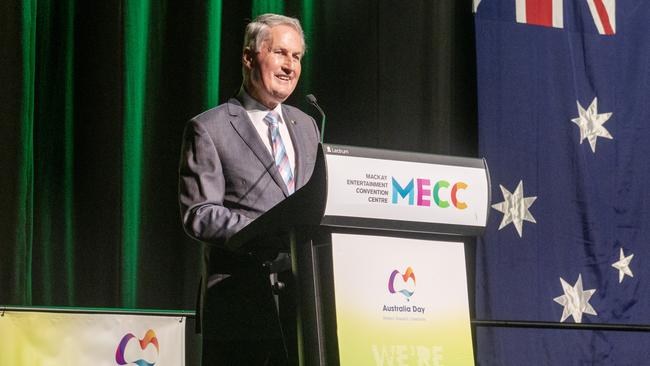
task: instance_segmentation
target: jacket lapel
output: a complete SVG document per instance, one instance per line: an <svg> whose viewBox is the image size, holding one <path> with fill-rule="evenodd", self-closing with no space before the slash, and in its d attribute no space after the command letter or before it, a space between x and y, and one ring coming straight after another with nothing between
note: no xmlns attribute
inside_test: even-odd
<svg viewBox="0 0 650 366"><path fill-rule="evenodd" d="M296 122L297 122L285 106L282 105L283 117L288 129L293 145L296 163L295 164L294 178L296 183L295 188L297 190L306 184L305 177L305 159L307 148L305 145L305 139L300 137L300 131Z"/></svg>
<svg viewBox="0 0 650 366"><path fill-rule="evenodd" d="M264 144L261 140L259 135L252 122L238 100L231 97L228 103L229 112L233 118L230 120L231 124L243 141L251 150L264 166L275 182L282 190L285 196L288 197L288 190L276 166L273 158Z"/></svg>

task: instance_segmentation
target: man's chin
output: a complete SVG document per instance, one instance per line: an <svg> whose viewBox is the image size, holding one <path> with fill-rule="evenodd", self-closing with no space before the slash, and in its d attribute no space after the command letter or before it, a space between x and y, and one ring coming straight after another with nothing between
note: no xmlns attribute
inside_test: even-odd
<svg viewBox="0 0 650 366"><path fill-rule="evenodd" d="M277 103L282 103L287 99L288 99L291 94L291 92L288 93L284 92L274 92L273 95L273 97Z"/></svg>

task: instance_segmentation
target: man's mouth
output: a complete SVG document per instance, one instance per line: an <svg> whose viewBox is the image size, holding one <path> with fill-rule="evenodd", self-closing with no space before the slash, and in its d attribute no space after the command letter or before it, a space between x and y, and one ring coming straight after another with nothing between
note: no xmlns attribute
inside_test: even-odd
<svg viewBox="0 0 650 366"><path fill-rule="evenodd" d="M283 74L278 74L274 76L282 81L287 82L288 82L292 80L292 76L291 78L289 75Z"/></svg>

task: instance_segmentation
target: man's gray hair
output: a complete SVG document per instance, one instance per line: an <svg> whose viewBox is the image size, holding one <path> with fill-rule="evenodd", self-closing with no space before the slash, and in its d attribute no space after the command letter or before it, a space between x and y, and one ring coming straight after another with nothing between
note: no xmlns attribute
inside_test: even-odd
<svg viewBox="0 0 650 366"><path fill-rule="evenodd" d="M270 28L280 25L285 25L291 27L297 31L301 37L304 52L306 47L302 28L298 19L282 15L267 13L258 16L246 26L243 47L256 52L260 51L263 42L270 38Z"/></svg>

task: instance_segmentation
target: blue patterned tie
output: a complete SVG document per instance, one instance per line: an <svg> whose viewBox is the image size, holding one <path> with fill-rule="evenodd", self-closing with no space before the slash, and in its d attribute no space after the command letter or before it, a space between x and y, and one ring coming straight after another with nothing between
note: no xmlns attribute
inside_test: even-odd
<svg viewBox="0 0 650 366"><path fill-rule="evenodd" d="M279 128L279 121L280 117L276 111L270 111L264 118L264 120L269 126L272 147L275 163L286 185L289 194L293 193L295 189L294 177L291 168L285 146L280 135Z"/></svg>

